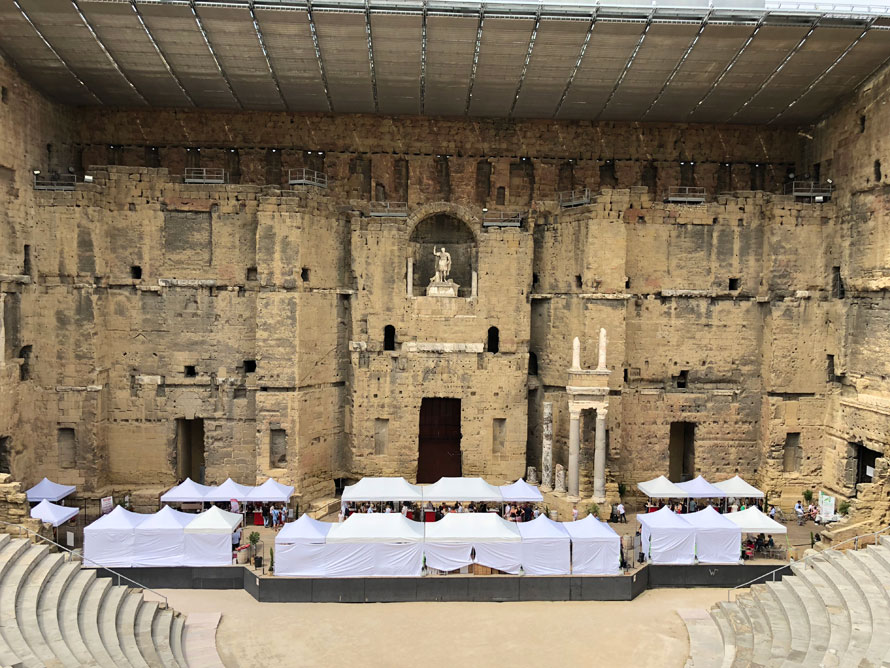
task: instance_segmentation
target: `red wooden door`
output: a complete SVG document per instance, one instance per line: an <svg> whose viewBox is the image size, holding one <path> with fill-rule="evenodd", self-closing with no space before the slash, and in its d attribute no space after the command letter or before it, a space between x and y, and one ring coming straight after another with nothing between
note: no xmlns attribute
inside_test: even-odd
<svg viewBox="0 0 890 668"><path fill-rule="evenodd" d="M443 477L461 477L460 424L460 399L450 398L423 398L420 411L419 428L419 450L416 482L421 483L432 483Z"/></svg>

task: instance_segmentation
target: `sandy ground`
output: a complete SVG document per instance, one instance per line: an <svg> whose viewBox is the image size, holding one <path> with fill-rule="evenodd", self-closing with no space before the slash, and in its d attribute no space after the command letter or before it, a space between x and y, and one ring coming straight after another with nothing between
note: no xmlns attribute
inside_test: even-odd
<svg viewBox="0 0 890 668"><path fill-rule="evenodd" d="M217 633L217 649L227 668L262 666L312 667L341 665L368 668L401 668L469 666L476 668L512 666L559 666L567 668L585 665L667 668L683 666L688 654L688 636L676 610L682 608L707 608L726 597L726 589L652 589L631 602L411 603L355 604L291 603L259 603L244 591L163 590L172 607L184 613L222 611L222 620Z"/></svg>

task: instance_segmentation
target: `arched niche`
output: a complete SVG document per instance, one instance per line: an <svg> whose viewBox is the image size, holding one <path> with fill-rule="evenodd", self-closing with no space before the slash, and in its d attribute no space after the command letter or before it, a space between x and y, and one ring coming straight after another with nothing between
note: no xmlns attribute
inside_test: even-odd
<svg viewBox="0 0 890 668"><path fill-rule="evenodd" d="M472 296L472 274L477 268L477 244L475 235L469 226L459 218L450 213L442 212L432 214L423 219L413 228L409 241L411 257L413 258L413 294L417 296L425 295L429 283L435 272L436 259L434 255L435 250L444 247L451 256L451 272L448 278L454 281L459 286L458 297L468 297Z"/></svg>

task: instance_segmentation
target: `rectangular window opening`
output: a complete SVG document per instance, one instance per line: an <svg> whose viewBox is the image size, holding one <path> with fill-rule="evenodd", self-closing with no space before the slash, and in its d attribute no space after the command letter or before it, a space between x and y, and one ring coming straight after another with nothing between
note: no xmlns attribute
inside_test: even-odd
<svg viewBox="0 0 890 668"><path fill-rule="evenodd" d="M729 291L736 291L740 289L740 278L729 278Z"/></svg>
<svg viewBox="0 0 890 668"><path fill-rule="evenodd" d="M387 450L388 438L388 431L389 419L377 418L374 422L374 455L385 455Z"/></svg>
<svg viewBox="0 0 890 668"><path fill-rule="evenodd" d="M197 376L196 367L193 365L186 365L184 368L184 373L185 377L193 378Z"/></svg>
<svg viewBox="0 0 890 668"><path fill-rule="evenodd" d="M301 280L304 282L309 282L310 278L310 269L306 267L302 267L304 268L301 268Z"/></svg>
<svg viewBox="0 0 890 668"><path fill-rule="evenodd" d="M58 428L58 459L60 468L75 468L76 464L76 441L75 430L72 428Z"/></svg>
<svg viewBox="0 0 890 668"><path fill-rule="evenodd" d="M492 424L492 452L497 454L503 452L505 447L506 418L494 418Z"/></svg>
<svg viewBox="0 0 890 668"><path fill-rule="evenodd" d="M845 296L845 289L841 273L841 268L838 266L832 268L832 286L831 284L832 297L838 299L843 299Z"/></svg>
<svg viewBox="0 0 890 668"><path fill-rule="evenodd" d="M786 434L785 443L783 449L783 471L786 473L796 473L800 471L801 459L800 432L790 432Z"/></svg>
<svg viewBox="0 0 890 668"><path fill-rule="evenodd" d="M257 267L248 267L246 271L246 281L258 281L258 272Z"/></svg>
<svg viewBox="0 0 890 668"><path fill-rule="evenodd" d="M243 363L245 373L255 373L257 369L257 364L255 360L244 360Z"/></svg>
<svg viewBox="0 0 890 668"><path fill-rule="evenodd" d="M278 428L279 429L270 429L270 468L284 468L287 464L287 434L286 430Z"/></svg>
<svg viewBox="0 0 890 668"><path fill-rule="evenodd" d="M131 278L137 280L142 278L142 270L141 266L134 265L130 267L130 272Z"/></svg>
<svg viewBox="0 0 890 668"><path fill-rule="evenodd" d="M681 370L678 376L675 377L676 385L677 389L686 389L688 385L688 378L689 370Z"/></svg>

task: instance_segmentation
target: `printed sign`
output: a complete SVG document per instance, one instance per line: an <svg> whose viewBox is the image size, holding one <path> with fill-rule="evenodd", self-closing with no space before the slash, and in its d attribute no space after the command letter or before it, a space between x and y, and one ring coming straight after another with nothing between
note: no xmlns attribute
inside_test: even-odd
<svg viewBox="0 0 890 668"><path fill-rule="evenodd" d="M74 532L69 531L67 532L66 533L66 543L68 547L72 547L72 549L75 545L75 537Z"/></svg>
<svg viewBox="0 0 890 668"><path fill-rule="evenodd" d="M819 496L820 516L827 518L832 518L835 514L835 497L826 494L820 491Z"/></svg>
<svg viewBox="0 0 890 668"><path fill-rule="evenodd" d="M113 509L113 496L101 497L101 513L104 515L110 513Z"/></svg>

